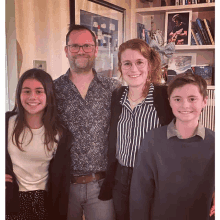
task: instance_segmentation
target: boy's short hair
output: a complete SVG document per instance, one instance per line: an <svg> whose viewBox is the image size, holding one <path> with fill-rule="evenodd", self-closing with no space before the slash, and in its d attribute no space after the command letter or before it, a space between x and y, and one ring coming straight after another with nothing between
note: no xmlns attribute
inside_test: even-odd
<svg viewBox="0 0 220 220"><path fill-rule="evenodd" d="M181 73L174 77L172 81L169 83L168 88L168 97L170 100L170 97L174 89L181 87L185 86L183 85L192 84L198 86L200 94L203 96L203 100L208 95L207 90L207 84L205 80L200 76L195 74L189 73Z"/></svg>

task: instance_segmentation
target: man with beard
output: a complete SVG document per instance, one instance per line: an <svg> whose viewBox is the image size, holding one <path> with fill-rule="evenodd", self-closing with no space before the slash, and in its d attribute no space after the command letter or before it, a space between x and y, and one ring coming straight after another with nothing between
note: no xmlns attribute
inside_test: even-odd
<svg viewBox="0 0 220 220"><path fill-rule="evenodd" d="M107 158L108 136L110 121L110 116L111 98L113 90L120 84L114 79L98 75L93 68L98 52L98 47L96 44L96 37L92 31L85 27L80 25L74 25L69 27L69 31L66 36L66 41L65 52L70 64L69 70L63 75L54 81L59 116L64 125L71 133L73 138L70 153L70 162L66 161L66 165L61 172L63 172L61 175L66 184L61 183L60 195L63 195L63 190L69 197L67 215L67 219L81 220L84 213L86 219L97 220L110 220L114 219L114 210L112 200L102 201L98 199L100 188L104 180L107 167Z"/></svg>

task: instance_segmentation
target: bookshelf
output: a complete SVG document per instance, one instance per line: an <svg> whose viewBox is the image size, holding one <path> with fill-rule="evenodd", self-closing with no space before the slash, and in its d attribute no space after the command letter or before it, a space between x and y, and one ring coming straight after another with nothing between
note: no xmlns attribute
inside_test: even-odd
<svg viewBox="0 0 220 220"><path fill-rule="evenodd" d="M198 18L203 19L207 19L211 22L211 26L214 32L215 30L215 3L206 3L185 5L169 6L160 6L160 0L156 0L152 3L143 3L139 0L133 2L133 8L131 9L133 12L133 18L131 22L135 21L135 24L139 23L145 25L145 29L152 30L152 22L153 24L153 30L159 29L163 34L163 38L165 33L165 26L166 12L177 12L192 11L192 21L194 21ZM215 45L175 45L175 53L196 53L196 65L207 64L214 66L215 62ZM133 25L132 38L137 38L137 26Z"/></svg>
<svg viewBox="0 0 220 220"><path fill-rule="evenodd" d="M213 11L215 8L215 3L205 3L201 4L193 4L187 5L169 6L154 7L144 8L137 8L135 9L136 13L138 13L144 16L145 15L149 15L150 13L154 14L157 13L161 13L169 11L174 11L179 10L177 11L186 10L192 10L192 12L207 11Z"/></svg>
<svg viewBox="0 0 220 220"><path fill-rule="evenodd" d="M192 21L194 21L198 18L203 19L207 19L211 22L211 26L214 33L215 29L215 3L207 3L186 5L170 6L160 6L162 0L154 0L152 4L148 2L144 3L139 0L132 0L131 9L134 12L131 16L131 25L132 29L131 38L137 38L137 23L143 24L147 30L152 30L152 26L154 31L158 29L162 32L164 38L165 30L165 21L167 12L175 12L192 11ZM211 66L215 66L215 45L175 45L175 54L179 54L183 55L194 54L195 58L195 65L202 65L207 64ZM210 129L215 130L215 86L211 85L208 85L208 90L209 102L207 106L203 112L201 118L203 124Z"/></svg>

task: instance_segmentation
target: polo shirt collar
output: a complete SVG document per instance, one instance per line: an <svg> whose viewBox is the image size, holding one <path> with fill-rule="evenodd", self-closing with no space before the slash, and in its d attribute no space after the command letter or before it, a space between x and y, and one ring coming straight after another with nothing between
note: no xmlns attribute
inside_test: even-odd
<svg viewBox="0 0 220 220"><path fill-rule="evenodd" d="M183 139L182 136L181 136L176 128L175 123L176 119L174 118L168 126L167 129L167 139L171 138L172 137L176 136L180 139ZM204 140L205 136L205 128L201 123L200 121L196 129L194 134L192 135L194 136L198 135L199 136Z"/></svg>

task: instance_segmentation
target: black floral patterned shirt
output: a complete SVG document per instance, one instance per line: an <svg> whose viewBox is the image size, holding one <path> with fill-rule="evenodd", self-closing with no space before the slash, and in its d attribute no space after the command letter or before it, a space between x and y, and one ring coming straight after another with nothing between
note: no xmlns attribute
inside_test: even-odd
<svg viewBox="0 0 220 220"><path fill-rule="evenodd" d="M110 116L111 98L113 90L119 85L118 81L114 79L98 75L93 69L94 77L88 89L85 99L83 99L76 87L69 78L70 71L69 69L66 73L54 81L57 102L58 112L61 120L65 126L73 135L73 141L71 149L71 175L77 176L86 175L100 171L106 171L107 167L107 159L108 137L110 121Z"/></svg>

